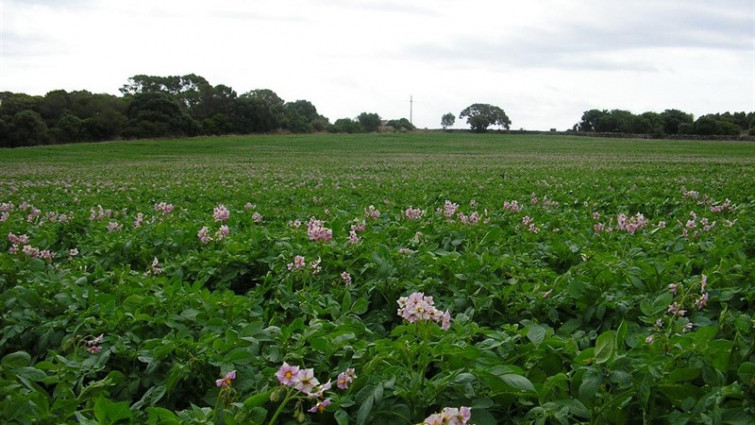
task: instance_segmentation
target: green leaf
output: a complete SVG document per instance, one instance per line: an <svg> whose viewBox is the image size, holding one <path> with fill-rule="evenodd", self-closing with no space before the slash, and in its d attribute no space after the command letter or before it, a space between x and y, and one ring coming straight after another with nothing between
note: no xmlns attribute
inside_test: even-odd
<svg viewBox="0 0 755 425"><path fill-rule="evenodd" d="M470 423L477 425L496 425L498 422L494 416L486 409L471 408L471 418Z"/></svg>
<svg viewBox="0 0 755 425"><path fill-rule="evenodd" d="M535 388L531 381L525 377L521 375L515 374L506 374L500 377L507 385L515 389L522 391L535 391Z"/></svg>
<svg viewBox="0 0 755 425"><path fill-rule="evenodd" d="M270 396L273 392L272 390L253 395L245 399L243 403L246 409L250 409L254 407L262 406L268 401L270 400Z"/></svg>
<svg viewBox="0 0 755 425"><path fill-rule="evenodd" d="M527 333L527 337L535 346L539 346L543 341L546 335L547 330L544 326L540 325L531 325Z"/></svg>
<svg viewBox="0 0 755 425"><path fill-rule="evenodd" d="M755 376L755 363L751 362L743 362L739 367L737 371L737 375L743 383L747 383L748 384L752 381Z"/></svg>
<svg viewBox="0 0 755 425"><path fill-rule="evenodd" d="M353 306L350 310L355 314L360 315L365 313L368 309L369 305L369 301L364 298L360 298L355 301Z"/></svg>
<svg viewBox="0 0 755 425"><path fill-rule="evenodd" d="M337 410L334 415L336 422L340 425L348 425L349 422L348 417L348 413L342 409Z"/></svg>
<svg viewBox="0 0 755 425"><path fill-rule="evenodd" d="M250 409L249 418L252 424L259 423L259 424L263 423L267 416L268 411L264 408L260 406L257 406Z"/></svg>
<svg viewBox="0 0 755 425"><path fill-rule="evenodd" d="M17 352L11 353L3 357L1 361L2 365L10 369L13 369L29 365L31 358L29 354L23 351L19 351Z"/></svg>
<svg viewBox="0 0 755 425"><path fill-rule="evenodd" d="M613 358L616 348L616 333L613 331L607 331L597 337L595 351L595 364L602 364L608 362Z"/></svg>
<svg viewBox="0 0 755 425"><path fill-rule="evenodd" d="M23 377L32 381L38 382L42 381L47 377L46 373L40 370L33 367L22 367L15 370L17 376Z"/></svg>
<svg viewBox="0 0 755 425"><path fill-rule="evenodd" d="M141 398L141 399L132 405L132 408L136 410L140 409L144 406L153 406L165 395L166 391L166 387L162 385L160 386L154 386L149 389Z"/></svg>
<svg viewBox="0 0 755 425"><path fill-rule="evenodd" d="M579 388L579 398L583 400L587 400L592 398L596 394L600 387L603 381L603 378L599 371L592 369L588 369L584 374L582 378L582 382Z"/></svg>
<svg viewBox="0 0 755 425"><path fill-rule="evenodd" d="M151 425L178 425L181 423L178 417L171 411L167 409L158 407L150 407L146 409L148 414L148 419L147 423Z"/></svg>
<svg viewBox="0 0 755 425"><path fill-rule="evenodd" d="M113 402L101 395L95 403L94 410L95 417L101 425L118 424L124 424L131 423L132 417L132 413L127 402Z"/></svg>

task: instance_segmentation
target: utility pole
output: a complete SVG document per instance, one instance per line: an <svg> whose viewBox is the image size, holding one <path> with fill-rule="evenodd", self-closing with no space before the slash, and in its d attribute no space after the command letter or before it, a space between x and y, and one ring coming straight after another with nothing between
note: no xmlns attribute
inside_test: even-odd
<svg viewBox="0 0 755 425"><path fill-rule="evenodd" d="M410 95L410 102L409 100L410 106L410 117L409 122L413 124L413 97L414 96Z"/></svg>

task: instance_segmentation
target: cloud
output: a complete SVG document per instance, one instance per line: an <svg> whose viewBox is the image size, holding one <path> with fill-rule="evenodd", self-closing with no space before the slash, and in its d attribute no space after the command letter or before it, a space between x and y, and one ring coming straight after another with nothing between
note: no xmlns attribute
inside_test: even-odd
<svg viewBox="0 0 755 425"><path fill-rule="evenodd" d="M703 49L738 54L746 53L752 49L751 13L737 8L711 8L703 2L640 3L636 5L596 4L591 10L566 10L553 14L559 18L546 17L537 25L530 24L518 25L515 20L509 28L502 24L498 33L469 32L447 36L445 40L425 41L408 45L400 54L420 60L438 61L444 65L461 68L481 66L503 69L511 67L537 68L582 69L610 71L627 71L656 72L661 68L641 54L644 49L668 49L667 56L671 57L679 49Z"/></svg>

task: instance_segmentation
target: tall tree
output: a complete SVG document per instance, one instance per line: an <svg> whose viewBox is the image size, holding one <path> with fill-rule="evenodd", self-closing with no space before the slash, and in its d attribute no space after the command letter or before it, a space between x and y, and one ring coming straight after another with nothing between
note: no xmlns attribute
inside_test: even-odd
<svg viewBox="0 0 755 425"><path fill-rule="evenodd" d="M357 120L361 126L363 131L368 132L375 132L379 130L381 126L381 117L376 113L372 113L362 112L357 118Z"/></svg>
<svg viewBox="0 0 755 425"><path fill-rule="evenodd" d="M442 128L445 130L448 127L453 126L455 122L455 115L450 112L443 115L441 121Z"/></svg>
<svg viewBox="0 0 755 425"><path fill-rule="evenodd" d="M660 115L663 120L664 133L669 134L679 134L680 127L683 124L692 124L694 120L693 115L676 109L665 109Z"/></svg>
<svg viewBox="0 0 755 425"><path fill-rule="evenodd" d="M473 104L462 110L458 117L461 119L467 116L467 122L471 127L472 131L480 133L485 132L490 125L499 125L508 130L510 127L511 121L504 111L499 107L487 104Z"/></svg>

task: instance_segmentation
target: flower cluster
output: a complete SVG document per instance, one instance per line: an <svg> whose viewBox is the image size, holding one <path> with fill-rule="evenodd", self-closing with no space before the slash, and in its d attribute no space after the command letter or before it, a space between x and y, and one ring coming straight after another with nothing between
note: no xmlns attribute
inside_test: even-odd
<svg viewBox="0 0 755 425"><path fill-rule="evenodd" d="M330 242L332 239L332 230L328 228L324 227L324 222L313 217L306 223L307 229L307 235L309 239L315 241Z"/></svg>
<svg viewBox="0 0 755 425"><path fill-rule="evenodd" d="M174 207L172 204L170 204L163 202L161 202L154 205L154 209L160 212L164 215L168 215L169 214L173 211Z"/></svg>
<svg viewBox="0 0 755 425"><path fill-rule="evenodd" d="M707 306L709 300L709 296L707 290L707 276L702 274L701 279L701 295L695 302L695 304L698 309L702 309Z"/></svg>
<svg viewBox="0 0 755 425"><path fill-rule="evenodd" d="M510 202L508 201L504 201L503 208L506 211L508 211L512 213L517 213L523 210L524 209L523 205L518 204L518 201L514 200Z"/></svg>
<svg viewBox="0 0 755 425"><path fill-rule="evenodd" d="M534 219L527 215L525 215L522 219L522 225L526 226L529 231L533 233L539 233L540 230L534 222Z"/></svg>
<svg viewBox="0 0 755 425"><path fill-rule="evenodd" d="M300 255L296 255L291 263L287 263L287 270L292 271L304 268L306 265L305 257ZM310 264L311 269L313 274L318 274L321 270L321 260L318 256L318 259Z"/></svg>
<svg viewBox="0 0 755 425"><path fill-rule="evenodd" d="M352 283L352 278L350 274L347 272L345 271L340 274L341 278L347 286L350 286Z"/></svg>
<svg viewBox="0 0 755 425"><path fill-rule="evenodd" d="M101 334L95 338L85 342L88 347L87 350L90 354L99 354L102 350L101 346L99 345L103 342L104 338L104 334Z"/></svg>
<svg viewBox="0 0 755 425"><path fill-rule="evenodd" d="M451 218L456 212L459 206L457 203L452 203L451 201L447 200L444 203L443 211L443 215L448 218Z"/></svg>
<svg viewBox="0 0 755 425"><path fill-rule="evenodd" d="M716 224L715 220L712 224L706 217L701 217L698 222L698 215L692 210L690 213L690 219L684 224L682 232L682 236L686 238L690 238L690 231L692 232L691 237L694 238L698 238L701 232L707 232L714 228Z"/></svg>
<svg viewBox="0 0 755 425"><path fill-rule="evenodd" d="M93 208L90 209L90 221L99 221L105 219L109 219L113 214L112 210L108 209L103 209L102 205L98 205L96 210Z"/></svg>
<svg viewBox="0 0 755 425"><path fill-rule="evenodd" d="M107 228L108 232L121 232L122 230L122 225L120 224L116 221L112 221L108 223Z"/></svg>
<svg viewBox="0 0 755 425"><path fill-rule="evenodd" d="M230 211L222 204L221 204L213 208L213 216L215 220L215 221L219 221L223 222L228 220L230 216Z"/></svg>
<svg viewBox="0 0 755 425"><path fill-rule="evenodd" d="M163 273L163 269L159 266L159 261L157 257L154 257L154 258L150 266L145 273L145 275L158 275Z"/></svg>
<svg viewBox="0 0 755 425"><path fill-rule="evenodd" d="M206 226L204 226L198 231L197 236L200 240L202 244L207 244L213 240L209 235L209 228Z"/></svg>
<svg viewBox="0 0 755 425"><path fill-rule="evenodd" d="M252 219L254 223L261 223L263 220L263 216L258 212L254 212L252 215Z"/></svg>
<svg viewBox="0 0 755 425"><path fill-rule="evenodd" d="M426 296L421 292L416 292L406 297L400 297L397 301L399 307L397 314L409 322L414 323L420 321L433 321L441 324L442 330L449 330L451 318L449 311L442 312L434 307L434 301L432 296Z"/></svg>
<svg viewBox="0 0 755 425"><path fill-rule="evenodd" d="M476 211L474 211L468 216L462 212L458 212L457 216L461 223L467 225L473 225L477 224L480 220L481 218L480 214Z"/></svg>
<svg viewBox="0 0 755 425"><path fill-rule="evenodd" d="M412 220L418 220L423 216L424 212L424 211L418 208L414 208L410 207L406 209L404 213L407 219Z"/></svg>
<svg viewBox="0 0 755 425"><path fill-rule="evenodd" d="M626 215L622 214L617 215L617 228L627 232L633 234L638 230L646 226L647 226L648 222L644 215L638 212L633 216L628 218Z"/></svg>
<svg viewBox="0 0 755 425"><path fill-rule="evenodd" d="M459 408L443 408L441 412L430 415L420 425L466 425L471 418L471 408L469 407L463 406Z"/></svg>
<svg viewBox="0 0 755 425"><path fill-rule="evenodd" d="M369 205L369 207L364 209L365 218L372 219L378 219L381 215L380 211L375 208L374 205Z"/></svg>
<svg viewBox="0 0 755 425"><path fill-rule="evenodd" d="M302 393L308 398L317 400L316 404L307 411L312 412L321 412L331 404L331 400L325 397L325 392L333 388L330 379L322 385L314 375L314 370L301 368L284 362L275 374L279 383L286 387L293 388ZM337 387L345 390L356 377L354 370L350 368L339 374L337 380Z"/></svg>
<svg viewBox="0 0 755 425"><path fill-rule="evenodd" d="M353 368L347 368L345 371L340 373L337 378L336 382L338 389L347 389L352 382L357 377Z"/></svg>
<svg viewBox="0 0 755 425"><path fill-rule="evenodd" d="M287 264L287 269L290 271L297 269L303 268L306 264L305 259L304 257L300 255L296 255L294 258L293 262Z"/></svg>
<svg viewBox="0 0 755 425"><path fill-rule="evenodd" d="M731 210L732 208L732 204L731 200L727 198L722 204L713 205L710 207L710 211L714 213L718 213L722 212L726 210Z"/></svg>

